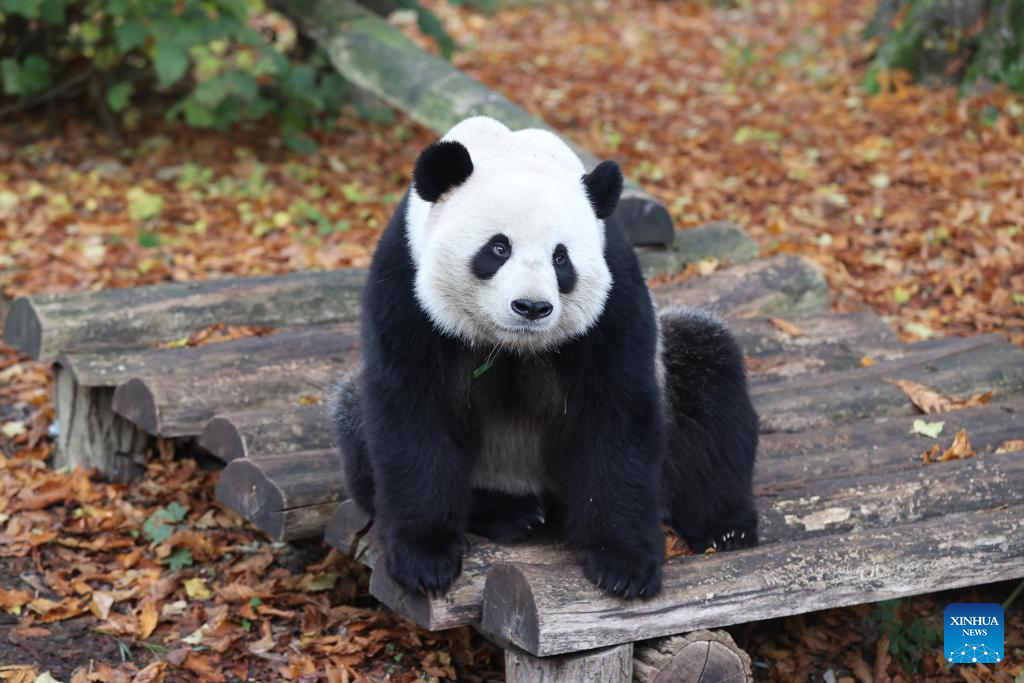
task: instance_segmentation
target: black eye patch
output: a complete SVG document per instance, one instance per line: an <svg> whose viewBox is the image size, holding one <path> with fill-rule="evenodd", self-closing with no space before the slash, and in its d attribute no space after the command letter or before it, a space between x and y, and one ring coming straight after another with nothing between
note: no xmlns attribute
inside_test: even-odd
<svg viewBox="0 0 1024 683"><path fill-rule="evenodd" d="M558 244L553 253L552 260L554 265L559 291L563 294L567 294L574 290L577 280L577 275L565 245Z"/></svg>
<svg viewBox="0 0 1024 683"><path fill-rule="evenodd" d="M502 234L495 234L479 250L471 262L471 271L478 279L487 280L494 276L511 255L511 246L507 237Z"/></svg>

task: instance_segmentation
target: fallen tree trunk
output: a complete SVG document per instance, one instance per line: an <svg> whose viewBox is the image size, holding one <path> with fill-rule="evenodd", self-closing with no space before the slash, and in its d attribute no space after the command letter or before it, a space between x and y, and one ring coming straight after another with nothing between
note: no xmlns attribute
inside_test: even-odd
<svg viewBox="0 0 1024 683"><path fill-rule="evenodd" d="M353 0L273 0L271 6L288 16L326 52L334 68L350 82L406 113L414 120L439 134L443 134L462 119L476 115L486 115L503 122L512 129L535 128L553 129L546 123L503 96L454 68L449 62L425 52L411 42L394 26ZM673 238L673 222L666 208L634 183L628 181L616 213L634 244L670 244ZM589 169L600 160L590 152L567 140Z"/></svg>

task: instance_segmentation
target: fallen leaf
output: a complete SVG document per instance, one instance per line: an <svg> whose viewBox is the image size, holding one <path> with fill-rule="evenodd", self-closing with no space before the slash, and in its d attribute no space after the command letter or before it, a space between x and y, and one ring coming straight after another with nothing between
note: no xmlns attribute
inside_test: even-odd
<svg viewBox="0 0 1024 683"><path fill-rule="evenodd" d="M151 600L146 600L142 605L138 615L140 627L140 632L139 637L143 640L148 639L154 631L158 623L159 618L159 614L155 605Z"/></svg>
<svg viewBox="0 0 1024 683"><path fill-rule="evenodd" d="M932 414L953 411L971 407L975 407L987 404L994 394L994 390L974 395L965 400L952 399L937 392L919 383L909 380L899 380L885 377L885 381L898 387L903 391L915 406L925 414Z"/></svg>
<svg viewBox="0 0 1024 683"><path fill-rule="evenodd" d="M865 368L874 366L877 362L870 356L865 354L860 360L857 367Z"/></svg>
<svg viewBox="0 0 1024 683"><path fill-rule="evenodd" d="M768 319L778 330L791 337L802 337L806 335L806 332L799 326L785 319L774 317L769 317Z"/></svg>
<svg viewBox="0 0 1024 683"><path fill-rule="evenodd" d="M944 421L928 422L922 419L915 419L912 427L911 432L934 439L938 437L941 433L945 423Z"/></svg>
<svg viewBox="0 0 1024 683"><path fill-rule="evenodd" d="M107 620L111 609L115 601L113 597L108 593L96 591L92 595L90 606L91 611L97 619L103 621Z"/></svg>
<svg viewBox="0 0 1024 683"><path fill-rule="evenodd" d="M212 597L212 593L202 578L198 577L187 579L184 583L186 593L190 599L203 601Z"/></svg>
<svg viewBox="0 0 1024 683"><path fill-rule="evenodd" d="M962 429L956 433L952 445L938 459L940 462L949 460L970 458L976 454L970 443L966 430Z"/></svg>
<svg viewBox="0 0 1024 683"><path fill-rule="evenodd" d="M1022 451L1024 451L1024 439L1016 439L1003 442L995 451L998 454Z"/></svg>

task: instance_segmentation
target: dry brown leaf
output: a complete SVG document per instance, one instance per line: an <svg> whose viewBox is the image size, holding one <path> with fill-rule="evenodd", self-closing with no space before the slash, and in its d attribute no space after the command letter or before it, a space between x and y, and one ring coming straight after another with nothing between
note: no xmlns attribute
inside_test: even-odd
<svg viewBox="0 0 1024 683"><path fill-rule="evenodd" d="M873 683L873 678L871 670L869 666L860 653L854 650L848 650L843 657L843 661L850 669L858 683Z"/></svg>
<svg viewBox="0 0 1024 683"><path fill-rule="evenodd" d="M891 660L890 649L890 642L887 635L883 635L877 640L876 651L876 655L874 665L874 679L876 683L881 683L889 680L887 672L888 667Z"/></svg>
<svg viewBox="0 0 1024 683"><path fill-rule="evenodd" d="M92 595L90 606L90 610L97 619L104 621L108 618L110 611L115 601L113 596L105 592L96 591Z"/></svg>
<svg viewBox="0 0 1024 683"><path fill-rule="evenodd" d="M778 330L791 337L802 337L806 335L806 332L799 326L785 319L774 317L769 317L768 319Z"/></svg>
<svg viewBox="0 0 1024 683"><path fill-rule="evenodd" d="M1013 440L1009 440L1004 442L994 451L999 454L1024 451L1024 439L1017 439Z"/></svg>
<svg viewBox="0 0 1024 683"><path fill-rule="evenodd" d="M858 367L865 368L875 366L876 362L873 357L866 355L859 360Z"/></svg>
<svg viewBox="0 0 1024 683"><path fill-rule="evenodd" d="M2 609L16 614L20 612L20 608L33 600L34 598L33 594L22 590L9 590L0 586L0 609Z"/></svg>
<svg viewBox="0 0 1024 683"><path fill-rule="evenodd" d="M938 459L940 462L957 459L963 459L973 457L976 453L970 443L966 430L962 429L956 433L953 443Z"/></svg>
<svg viewBox="0 0 1024 683"><path fill-rule="evenodd" d="M166 663L159 661L154 661L139 671L132 679L131 683L163 683L166 675Z"/></svg>
<svg viewBox="0 0 1024 683"><path fill-rule="evenodd" d="M30 665L12 664L14 665L4 664L0 666L0 679L7 683L33 683L39 674L36 668Z"/></svg>
<svg viewBox="0 0 1024 683"><path fill-rule="evenodd" d="M139 638L143 640L147 639L152 635L159 621L159 611L154 603L150 599L143 602L138 614L139 626Z"/></svg>
<svg viewBox="0 0 1024 683"><path fill-rule="evenodd" d="M974 395L965 400L952 399L937 392L919 383L909 380L899 380L885 377L885 381L898 387L903 391L915 406L925 414L932 414L953 411L987 404L994 394L994 390Z"/></svg>

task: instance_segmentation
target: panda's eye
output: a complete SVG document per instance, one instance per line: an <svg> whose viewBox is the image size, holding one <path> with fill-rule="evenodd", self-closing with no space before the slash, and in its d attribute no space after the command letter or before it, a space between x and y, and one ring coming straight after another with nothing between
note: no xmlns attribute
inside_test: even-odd
<svg viewBox="0 0 1024 683"><path fill-rule="evenodd" d="M507 258L510 254L510 249L508 245L502 242L494 242L492 245L491 250L494 255L503 258Z"/></svg>
<svg viewBox="0 0 1024 683"><path fill-rule="evenodd" d="M560 266L565 265L567 261L567 256L563 253L555 253L553 259L554 265Z"/></svg>

